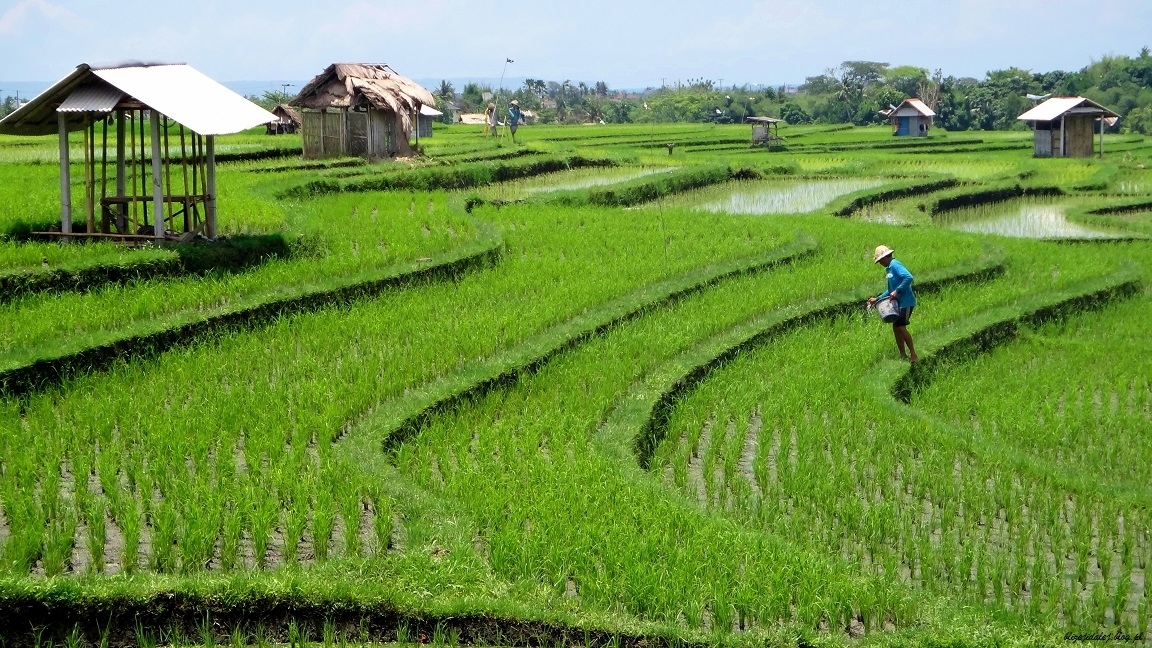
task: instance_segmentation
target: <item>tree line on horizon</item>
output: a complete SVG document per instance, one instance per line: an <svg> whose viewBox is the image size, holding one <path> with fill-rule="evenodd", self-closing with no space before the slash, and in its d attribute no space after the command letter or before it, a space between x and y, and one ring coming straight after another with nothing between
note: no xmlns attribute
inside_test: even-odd
<svg viewBox="0 0 1152 648"><path fill-rule="evenodd" d="M777 117L791 124L818 123L868 125L888 122L881 111L912 97L918 97L936 112L935 126L950 130L1005 130L1027 128L1016 118L1035 103L1027 96L1085 96L1121 114L1118 130L1127 133L1152 134L1152 53L1147 46L1136 56L1105 56L1076 71L1054 71L1039 73L1015 67L990 71L983 79L949 76L911 65L893 66L885 62L847 61L805 81L800 87L723 86L708 78L691 79L684 83L638 92L612 91L604 81L593 84L526 79L521 88L501 90L470 82L459 92L446 79L433 92L441 103L451 103L462 113L481 112L491 100L503 105L516 98L523 108L533 111L542 123L620 123L677 122L740 123L750 116Z"/></svg>
<svg viewBox="0 0 1152 648"><path fill-rule="evenodd" d="M847 61L816 76L808 77L799 87L725 86L706 78L690 79L683 83L637 92L613 91L604 80L593 84L526 79L518 89L494 89L485 84L467 83L459 92L446 80L432 90L442 104L456 105L458 113L481 112L490 101L504 105L517 98L522 108L532 111L541 123L668 123L673 122L740 123L750 116L778 117L793 125L813 123L867 125L887 122L881 111L913 96L921 99L936 112L935 125L950 131L1026 129L1016 118L1034 103L1027 96L1085 96L1121 114L1119 132L1152 135L1152 51L1144 46L1137 56L1107 55L1077 71L1034 72L1016 67L990 71L982 78L945 76L942 71L873 61ZM276 90L247 98L269 109L291 100L295 95ZM17 109L17 97L9 96L0 101L0 118ZM446 110L445 121L452 119Z"/></svg>

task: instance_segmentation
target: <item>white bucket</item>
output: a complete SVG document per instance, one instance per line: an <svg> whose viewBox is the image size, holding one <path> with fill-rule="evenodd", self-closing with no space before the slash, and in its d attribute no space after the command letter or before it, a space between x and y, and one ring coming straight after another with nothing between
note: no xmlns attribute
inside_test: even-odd
<svg viewBox="0 0 1152 648"><path fill-rule="evenodd" d="M879 315L883 322L888 323L895 322L899 317L899 309L896 299L887 298L877 302L876 307Z"/></svg>

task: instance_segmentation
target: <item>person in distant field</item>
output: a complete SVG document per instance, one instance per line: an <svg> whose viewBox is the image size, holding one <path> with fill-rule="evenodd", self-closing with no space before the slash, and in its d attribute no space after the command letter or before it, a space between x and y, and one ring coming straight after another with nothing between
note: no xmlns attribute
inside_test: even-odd
<svg viewBox="0 0 1152 648"><path fill-rule="evenodd" d="M519 106L518 100L513 99L510 103L508 113L508 125L514 144L515 142L515 134L523 115L523 114Z"/></svg>
<svg viewBox="0 0 1152 648"><path fill-rule="evenodd" d="M495 103L489 103L485 110L485 125L484 132L485 136L491 135L495 137L498 133L498 115Z"/></svg>
<svg viewBox="0 0 1152 648"><path fill-rule="evenodd" d="M867 304L872 305L883 299L896 299L899 316L892 324L894 335L898 349L902 358L915 364L918 360L911 336L907 329L916 301L912 288L913 276L901 263L893 258L894 250L884 245L880 245L874 251L874 261L887 269L887 290L876 297L870 297Z"/></svg>

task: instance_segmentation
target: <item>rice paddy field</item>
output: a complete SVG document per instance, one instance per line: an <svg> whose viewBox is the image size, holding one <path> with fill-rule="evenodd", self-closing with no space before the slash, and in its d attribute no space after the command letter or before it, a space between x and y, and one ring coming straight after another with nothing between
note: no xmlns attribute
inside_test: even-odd
<svg viewBox="0 0 1152 648"><path fill-rule="evenodd" d="M1082 640L1152 637L1152 335L1152 141L1113 135L1103 160L1033 159L1030 133L944 133L913 141L891 138L887 128L789 127L783 149L751 148L742 124L521 128L517 142L482 138L479 127L438 127L416 160L301 160L292 136L237 135L220 141L220 227L233 261L204 264L211 245L128 248L109 243L64 245L26 237L59 217L55 139L0 138L0 512L0 646L368 645L775 646L1061 645ZM887 244L915 276L918 302L910 328L921 362L900 361L889 327L862 304L886 286L871 251Z"/></svg>

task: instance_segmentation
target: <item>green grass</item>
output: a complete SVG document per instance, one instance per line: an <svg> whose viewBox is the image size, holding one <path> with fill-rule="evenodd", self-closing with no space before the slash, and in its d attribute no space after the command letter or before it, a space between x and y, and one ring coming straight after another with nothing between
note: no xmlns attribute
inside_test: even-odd
<svg viewBox="0 0 1152 648"><path fill-rule="evenodd" d="M0 304L0 367L11 369L54 358L73 358L63 375L0 400L0 638L8 644L115 640L207 645L232 640L382 641L522 645L533 642L604 645L1056 645L1067 632L1146 632L1152 607L1146 585L1149 457L1141 433L1148 428L1148 241L1057 243L949 230L942 217L974 219L1025 206L1059 206L1070 222L1147 236L1146 142L1119 137L1104 160L1033 160L1028 133L946 133L904 142L884 128L787 127L784 149L750 148L748 125L632 125L521 128L517 141L481 139L478 128L443 126L422 143L427 157L408 161L250 159L300 144L253 133L221 139L220 200L222 232L283 236L291 254L231 273L168 276L85 289L32 292ZM0 138L0 230L17 231L58 219L56 149L48 139ZM870 253L880 243L893 247L919 280L976 270L978 277L922 293L911 327L926 365L911 371L897 360L889 329L852 305L884 286ZM0 272L29 274L168 259L168 250L16 242L0 241ZM363 285L491 244L502 254L469 271L277 312L274 305ZM95 362L94 350L141 339L167 341L150 347ZM1124 299L1075 300L1120 279L1138 288ZM248 311L264 313L184 336L190 323ZM1044 324L1028 322L1071 298L1074 307ZM749 216L730 196L773 204Z"/></svg>

